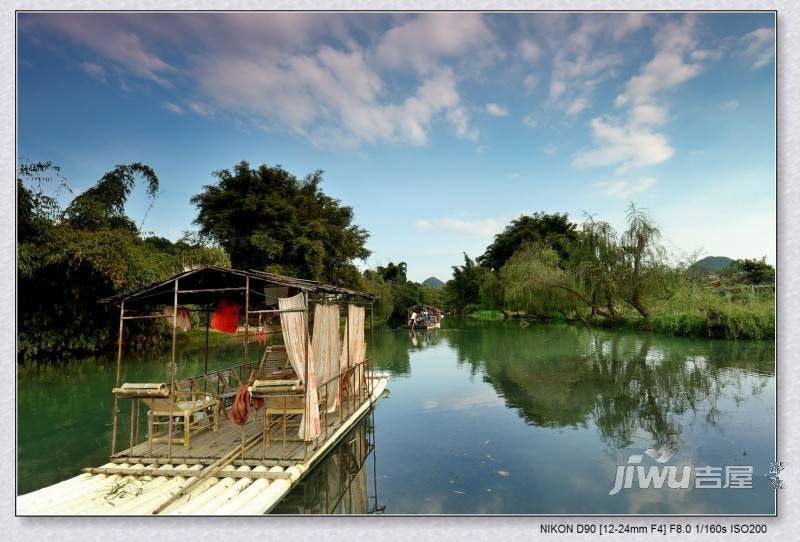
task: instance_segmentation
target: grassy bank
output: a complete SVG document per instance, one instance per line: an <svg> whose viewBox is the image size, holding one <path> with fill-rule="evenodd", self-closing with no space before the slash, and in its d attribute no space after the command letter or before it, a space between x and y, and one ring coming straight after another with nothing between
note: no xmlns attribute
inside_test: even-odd
<svg viewBox="0 0 800 542"><path fill-rule="evenodd" d="M775 298L772 292L761 292L744 289L738 292L726 293L699 287L684 287L674 292L669 297L654 304L652 308L652 316L649 323L633 310L623 307L618 319L610 319L581 314L578 319L589 325L600 327L645 330L664 335L692 337L705 337L736 340L737 339L769 340L775 338ZM504 316L500 310L480 309L467 314L470 318L482 321L502 320ZM547 318L532 315L523 319L533 322L538 321L564 320L564 316L555 314Z"/></svg>

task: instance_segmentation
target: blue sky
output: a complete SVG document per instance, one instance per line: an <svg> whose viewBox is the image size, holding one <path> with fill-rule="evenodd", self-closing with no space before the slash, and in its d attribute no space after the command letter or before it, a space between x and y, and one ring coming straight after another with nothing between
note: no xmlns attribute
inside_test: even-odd
<svg viewBox="0 0 800 542"><path fill-rule="evenodd" d="M621 229L629 199L649 210L662 230L665 247L676 257L700 249L704 255L775 258L775 194L774 17L765 13L435 14L218 14L41 14L19 15L18 154L24 158L57 162L75 191L86 189L117 163L144 162L156 169L163 188L142 229L174 239L192 227L195 210L188 199L213 180L212 172L245 161L280 165L300 177L317 169L325 170L324 190L355 208L356 222L371 232L369 266L403 260L415 281L434 275L446 280L464 252L475 258L509 221L522 213L566 211L578 223L587 212ZM139 222L149 207L142 190L136 192L127 210Z"/></svg>

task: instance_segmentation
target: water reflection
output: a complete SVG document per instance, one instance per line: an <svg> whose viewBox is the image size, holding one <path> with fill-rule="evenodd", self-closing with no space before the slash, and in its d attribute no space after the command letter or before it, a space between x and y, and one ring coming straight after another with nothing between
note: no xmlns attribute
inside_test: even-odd
<svg viewBox="0 0 800 542"><path fill-rule="evenodd" d="M551 329L508 333L507 326L498 326L494 333L490 330L481 331L479 340L469 333L450 333L447 339L457 352L459 362L469 364L473 374L482 373L484 381L490 384L505 401L508 407L516 409L527 423L542 427L577 427L592 423L599 428L604 439L617 448L630 447L633 435L642 430L649 434L654 447L665 445L674 449L679 446L681 427L676 416L691 412L702 416L704 423L715 426L719 412L717 402L722 392L735 390L752 395L761 393L774 370L774 350L769 342L693 341L660 337L647 334L622 334L573 326L560 326L556 332ZM741 389L746 378L751 385L749 390Z"/></svg>
<svg viewBox="0 0 800 542"><path fill-rule="evenodd" d="M343 438L342 442L289 493L272 513L279 514L377 514L383 512L384 507L379 504L375 472L376 468L376 457L374 441L374 412L370 412Z"/></svg>
<svg viewBox="0 0 800 542"><path fill-rule="evenodd" d="M364 419L292 493L276 512L289 514L304 513L507 513L561 514L600 513L772 513L775 495L764 477L754 474L753 490L660 491L644 490L608 495L617 465L631 454L666 444L680 450L673 460L696 465L752 464L756 473L763 472L774 457L774 344L766 342L677 339L641 333L591 329L578 326L531 326L522 330L517 323L452 321L433 333L383 330L376 333L377 368L391 373L391 399L378 401L374 415ZM113 376L113 355L66 366L20 371L18 383L18 491L24 493L75 475L81 467L104 464L109 450ZM137 353L125 360L123 380L155 381L168 375L169 350ZM197 374L203 370L202 342L179 344L179 376ZM214 346L209 369L241 363L241 344ZM375 428L381 431L376 453Z"/></svg>

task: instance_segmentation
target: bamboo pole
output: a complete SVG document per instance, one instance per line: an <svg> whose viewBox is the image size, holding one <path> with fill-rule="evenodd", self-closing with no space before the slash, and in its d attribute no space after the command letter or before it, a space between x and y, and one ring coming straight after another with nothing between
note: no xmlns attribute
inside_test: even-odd
<svg viewBox="0 0 800 542"><path fill-rule="evenodd" d="M172 338L171 361L171 371L170 402L168 428L168 446L167 457L171 458L172 445L173 427L174 422L173 420L174 408L176 385L175 381L176 377L176 347L177 325L178 286L178 279L176 278L174 283L173 317Z"/></svg>
<svg viewBox="0 0 800 542"><path fill-rule="evenodd" d="M178 499L192 490L198 484L202 481L217 474L223 468L232 462L239 452L239 446L237 445L230 450L214 463L201 471L200 475L171 496L154 510L153 515L158 514ZM245 446L247 450L259 442L261 438L261 432L258 432L250 438Z"/></svg>
<svg viewBox="0 0 800 542"><path fill-rule="evenodd" d="M118 334L118 344L116 366L115 387L119 389L121 382L121 367L122 353L124 314L125 301L123 300L120 306L120 318ZM118 405L119 398L117 394L114 394L113 413L112 432L111 455L113 456L116 452L116 442L119 410Z"/></svg>
<svg viewBox="0 0 800 542"><path fill-rule="evenodd" d="M317 389L310 390L309 381L309 345L310 339L309 328L310 324L309 309L309 301L308 292L304 291L304 297L306 312L306 322L304 338L305 358L304 381L304 415L303 420L304 462L307 457L307 450L308 436L307 432L309 428L309 417L310 413L308 407L309 403L308 396L309 393L317 393Z"/></svg>
<svg viewBox="0 0 800 542"><path fill-rule="evenodd" d="M209 339L210 317L210 306L206 305L206 328L204 350L204 374L208 374L208 367L209 345ZM205 377L204 380L204 387L205 385Z"/></svg>
<svg viewBox="0 0 800 542"><path fill-rule="evenodd" d="M250 278L246 276L245 293L245 326L244 353L243 352L244 358L245 373L249 367L249 358L248 354L249 346L249 310L250 290L249 286L250 282Z"/></svg>

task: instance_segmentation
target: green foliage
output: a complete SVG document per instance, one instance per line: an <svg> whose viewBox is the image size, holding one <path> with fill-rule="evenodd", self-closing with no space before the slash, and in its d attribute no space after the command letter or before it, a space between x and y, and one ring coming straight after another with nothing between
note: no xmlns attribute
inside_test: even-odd
<svg viewBox="0 0 800 542"><path fill-rule="evenodd" d="M115 336L116 308L98 304L99 299L138 288L181 271L187 266L201 264L230 265L227 255L218 248L203 247L184 239L174 244L162 238L141 239L133 221L124 214L124 204L133 187L133 173L142 173L147 180L149 193L154 197L158 186L157 178L149 167L138 164L119 166L104 176L95 186L72 200L63 216L51 195L47 193L47 180L41 180L42 168L24 164L18 168L17 187L20 219L18 232L19 344L18 357L20 361L54 361L99 350L107 346Z"/></svg>
<svg viewBox="0 0 800 542"><path fill-rule="evenodd" d="M369 233L353 223L353 211L351 207L341 205L340 201L325 194L321 191L322 171L316 171L301 181L279 166L262 165L252 170L247 162L242 161L231 170L215 171L218 182L204 187L202 192L191 199L198 209L196 221L201 235L218 243L229 254L233 267L260 269L347 286L356 286L359 274L353 264L353 260L365 260L371 253L364 247Z"/></svg>
<svg viewBox="0 0 800 542"><path fill-rule="evenodd" d="M400 322L406 322L408 309L414 305L425 304L442 307L441 291L407 280L407 264L403 262L395 263L391 262L384 266L379 266L374 270L365 270L364 275L367 291L377 295L380 299L376 315L380 322L385 323L389 321Z"/></svg>
<svg viewBox="0 0 800 542"><path fill-rule="evenodd" d="M466 307L473 305L479 305L481 301L481 295L480 290L482 274L488 271L479 267L475 262L464 252L464 265L460 266L453 266L453 278L447 282L443 290L443 297L447 306L459 312L463 312Z"/></svg>
<svg viewBox="0 0 800 542"><path fill-rule="evenodd" d="M375 306L375 316L376 322L385 323L389 320L394 311L394 298L391 284L385 280L380 274L368 270L364 274L364 290L376 296L377 298Z"/></svg>
<svg viewBox="0 0 800 542"><path fill-rule="evenodd" d="M775 271L774 267L766 263L766 258L762 257L760 260L756 259L739 259L734 261L729 267L728 271L737 281L746 284L756 285L765 284L775 284Z"/></svg>
<svg viewBox="0 0 800 542"><path fill-rule="evenodd" d="M499 321L504 319L504 315L501 311L489 309L481 309L469 313L469 318L481 321Z"/></svg>
<svg viewBox="0 0 800 542"><path fill-rule="evenodd" d="M500 272L505 294L505 306L517 311L523 311L532 316L547 318L555 316L569 316L577 310L576 299L572 292L578 288L568 273L559 267L560 255L552 248L541 248L534 245L525 245L507 262Z"/></svg>
<svg viewBox="0 0 800 542"><path fill-rule="evenodd" d="M546 244L558 253L561 258L567 258L567 248L577 235L575 225L568 220L568 214L557 214L537 213L530 215L523 215L511 222L504 231L496 235L493 242L489 245L483 255L478 258L478 264L494 271L499 271L517 250L526 244Z"/></svg>
<svg viewBox="0 0 800 542"><path fill-rule="evenodd" d="M593 324L647 328L660 333L681 336L717 337L731 339L769 339L775 334L774 291L768 288L752 288L748 285L774 284L774 269L763 260L737 260L723 273L724 287L714 289L687 264L668 265L660 239L660 233L648 213L632 204L627 211L627 228L619 234L607 223L588 216L582 225L568 239L561 237L555 246L547 240L521 244L498 272L475 266L467 257L464 265L454 268L454 278L445 289L448 305L460 310L505 309L523 312L532 317L546 318L575 316ZM514 231L514 223L506 231Z"/></svg>
<svg viewBox="0 0 800 542"><path fill-rule="evenodd" d="M64 219L74 227L84 230L97 230L101 228L137 230L135 223L125 215L125 204L134 186L137 174L144 178L146 182L146 193L152 200L158 195L159 181L155 173L150 167L140 163L134 163L129 165L118 165L111 171L106 173L95 186L75 197L64 212Z"/></svg>

